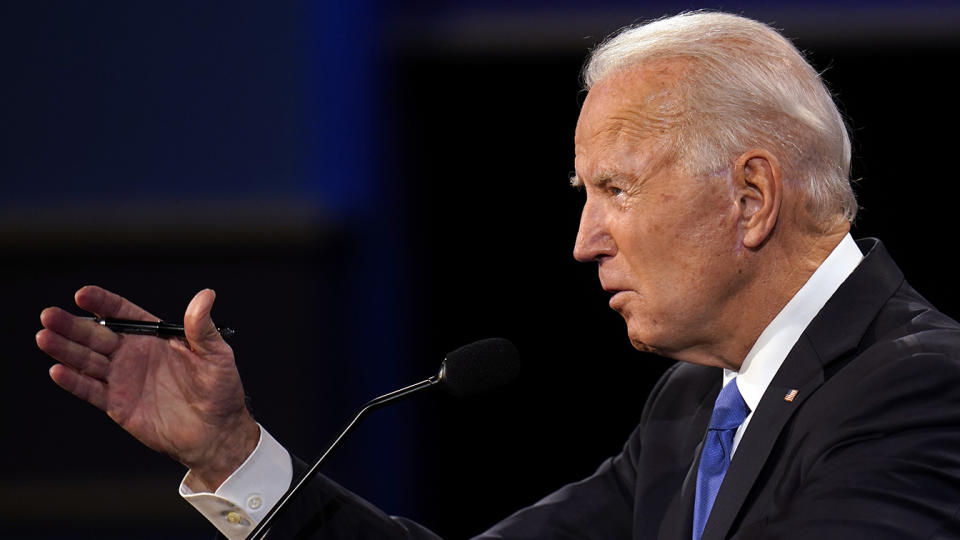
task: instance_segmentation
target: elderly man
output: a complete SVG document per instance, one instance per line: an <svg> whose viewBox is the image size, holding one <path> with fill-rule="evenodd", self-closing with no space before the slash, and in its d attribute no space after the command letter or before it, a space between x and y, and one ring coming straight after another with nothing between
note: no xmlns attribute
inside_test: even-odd
<svg viewBox="0 0 960 540"><path fill-rule="evenodd" d="M695 12L625 30L597 48L585 70L586 96L576 131L576 184L587 192L574 254L579 261L596 263L611 306L624 317L633 346L679 360L662 378L647 401L640 424L621 451L585 480L567 486L495 526L481 538L698 539L741 538L960 538L960 326L934 309L910 287L878 241L853 242L848 232L857 207L848 179L850 145L842 119L817 74L787 40L763 24L732 15ZM230 348L220 339L210 317L213 291L201 291L185 313L186 341L118 335L53 307L44 311L37 344L60 362L49 372L57 384L98 406L146 445L173 456L190 469L180 491L229 538L243 538L303 467L249 417ZM430 532L407 520L389 517L322 476L271 531L271 538L313 537L434 538ZM76 294L77 305L102 316L154 320L150 314L102 288L86 287Z"/></svg>

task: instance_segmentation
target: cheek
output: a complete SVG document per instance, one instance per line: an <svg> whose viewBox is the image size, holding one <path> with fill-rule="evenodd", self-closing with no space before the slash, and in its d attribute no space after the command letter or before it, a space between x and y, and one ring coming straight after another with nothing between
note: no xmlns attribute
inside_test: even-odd
<svg viewBox="0 0 960 540"><path fill-rule="evenodd" d="M730 281L729 273L736 268L737 247L735 222L731 223L729 217L719 213L712 213L708 215L689 215L672 223L659 224L659 233L662 263L659 269L662 273L658 278L666 289L674 295L686 298L696 298L713 293L717 287Z"/></svg>
<svg viewBox="0 0 960 540"><path fill-rule="evenodd" d="M689 242L697 244L705 256L711 258L727 254L736 250L738 245L737 236L739 231L738 222L738 216L735 207L722 198L712 198L703 201L699 208L685 216L684 221L687 225L682 236Z"/></svg>
<svg viewBox="0 0 960 540"><path fill-rule="evenodd" d="M656 215L648 215L642 220L627 220L620 224L617 242L619 252L622 256L634 280L649 293L653 283L659 288L675 286L675 280L684 278L690 264L691 245L698 245L701 241L690 236L693 232L686 223L674 221L672 216Z"/></svg>

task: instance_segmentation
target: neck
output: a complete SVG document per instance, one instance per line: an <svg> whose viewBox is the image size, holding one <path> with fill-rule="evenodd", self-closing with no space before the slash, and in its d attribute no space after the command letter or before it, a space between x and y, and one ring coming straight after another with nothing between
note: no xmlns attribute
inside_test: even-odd
<svg viewBox="0 0 960 540"><path fill-rule="evenodd" d="M716 366L738 371L748 353L762 332L808 280L849 231L849 225L845 222L828 231L820 231L816 234L796 234L786 239L783 234L778 238L773 237L759 250L748 255L746 265L749 283L736 297L729 302L725 311L719 319L715 334L718 340L701 348L687 351L675 358L699 364Z"/></svg>

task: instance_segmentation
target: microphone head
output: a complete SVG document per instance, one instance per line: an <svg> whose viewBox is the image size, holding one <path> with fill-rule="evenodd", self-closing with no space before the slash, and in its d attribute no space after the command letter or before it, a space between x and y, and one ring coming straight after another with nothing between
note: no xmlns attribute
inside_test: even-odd
<svg viewBox="0 0 960 540"><path fill-rule="evenodd" d="M508 340L501 338L487 338L463 346L447 354L443 362L439 375L439 380L449 393L457 397L463 397L488 391L512 381L519 373L519 354L515 346Z"/></svg>

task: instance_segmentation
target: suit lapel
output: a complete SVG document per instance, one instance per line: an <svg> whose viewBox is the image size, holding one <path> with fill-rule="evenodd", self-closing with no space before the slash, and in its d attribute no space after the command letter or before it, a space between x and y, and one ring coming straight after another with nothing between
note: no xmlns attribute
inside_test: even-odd
<svg viewBox="0 0 960 540"><path fill-rule="evenodd" d="M710 373L716 383L711 391L706 393L694 416L683 448L695 447L691 455L692 462L688 469L681 488L669 505L662 521L658 536L658 540L690 540L692 533L692 520L698 467L704 436L712 414L713 406L721 387L721 379L719 371Z"/></svg>
<svg viewBox="0 0 960 540"><path fill-rule="evenodd" d="M719 491L701 540L720 540L727 537L738 514L782 430L791 417L824 381L824 368L856 348L879 310L903 282L903 275L878 240L859 241L859 247L865 254L864 260L838 289L800 337L765 392L738 447ZM694 466L691 486L695 486L698 454ZM791 400L784 399L793 389L797 392ZM692 517L692 501L688 515Z"/></svg>
<svg viewBox="0 0 960 540"><path fill-rule="evenodd" d="M792 415L823 381L823 370L817 354L806 337L802 336L765 392L737 448L736 453L726 474L703 532L702 540L717 540L725 538L759 473L765 464L780 433ZM788 394L794 394L790 400L785 399Z"/></svg>

